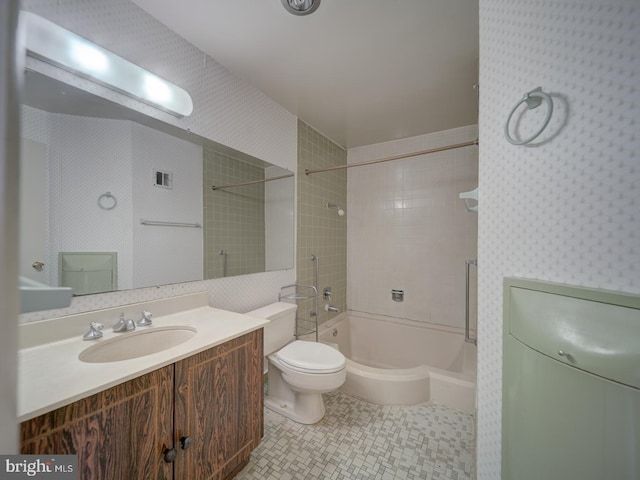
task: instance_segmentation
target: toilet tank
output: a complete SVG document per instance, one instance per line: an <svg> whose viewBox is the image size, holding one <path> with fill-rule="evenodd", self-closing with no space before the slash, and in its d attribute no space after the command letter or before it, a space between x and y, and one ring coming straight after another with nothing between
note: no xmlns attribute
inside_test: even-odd
<svg viewBox="0 0 640 480"><path fill-rule="evenodd" d="M264 326L264 356L270 355L284 346L294 340L297 305L283 302L277 302L246 313L247 315L270 320L268 324Z"/></svg>

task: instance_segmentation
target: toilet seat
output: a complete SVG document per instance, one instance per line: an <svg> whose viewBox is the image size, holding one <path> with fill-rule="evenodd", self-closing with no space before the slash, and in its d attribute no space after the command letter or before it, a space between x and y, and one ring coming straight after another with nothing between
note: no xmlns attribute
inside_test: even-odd
<svg viewBox="0 0 640 480"><path fill-rule="evenodd" d="M346 359L339 351L325 344L314 342L297 340L284 347L275 354L276 358L283 364L295 371L303 373L314 373L325 374L338 372L346 367Z"/></svg>

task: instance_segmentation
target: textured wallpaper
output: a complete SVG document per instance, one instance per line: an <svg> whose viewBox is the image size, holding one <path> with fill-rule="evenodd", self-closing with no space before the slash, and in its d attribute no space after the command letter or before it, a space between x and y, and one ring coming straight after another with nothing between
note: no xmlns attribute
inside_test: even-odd
<svg viewBox="0 0 640 480"><path fill-rule="evenodd" d="M517 276L636 293L640 293L640 205L637 198L640 181L639 149L640 91L637 86L640 73L640 3L636 1L603 1L480 0L480 130L479 299L477 472L479 480L500 479L501 457L502 282L504 276ZM540 86L553 97L555 107L552 120L541 137L528 146L513 146L505 140L503 133L506 117L525 92ZM545 113L542 108L514 116L514 125L522 135L532 133Z"/></svg>
<svg viewBox="0 0 640 480"><path fill-rule="evenodd" d="M49 284L58 284L58 252L117 252L117 289L128 289L168 283L202 279L202 230L197 229L149 227L140 224L140 219L181 222L202 222L202 147L127 120L116 120L51 113L25 106L22 136L45 144L48 158L46 200L39 208L47 212L46 232L47 246L44 269ZM153 168L173 172L172 189L159 188L153 185ZM109 191L114 199L101 199L103 204L114 209L99 208L99 197ZM171 246L177 244L185 247L177 251ZM26 220L34 212L25 212Z"/></svg>

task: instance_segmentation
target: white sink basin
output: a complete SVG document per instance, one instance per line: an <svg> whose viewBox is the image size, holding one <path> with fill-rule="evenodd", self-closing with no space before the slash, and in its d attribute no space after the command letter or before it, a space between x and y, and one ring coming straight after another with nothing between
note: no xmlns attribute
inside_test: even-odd
<svg viewBox="0 0 640 480"><path fill-rule="evenodd" d="M196 328L185 326L168 326L136 331L132 333L121 333L118 337L107 340L98 340L97 343L83 350L77 357L82 361L88 363L101 363L121 361L140 357L163 351L184 343L193 337L197 332Z"/></svg>

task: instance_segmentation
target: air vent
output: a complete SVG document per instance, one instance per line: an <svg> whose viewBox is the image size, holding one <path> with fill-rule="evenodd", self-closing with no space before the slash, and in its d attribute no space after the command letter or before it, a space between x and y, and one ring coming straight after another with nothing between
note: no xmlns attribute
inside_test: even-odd
<svg viewBox="0 0 640 480"><path fill-rule="evenodd" d="M173 173L159 170L154 170L153 180L154 182L154 186L170 189L172 188L172 174Z"/></svg>

